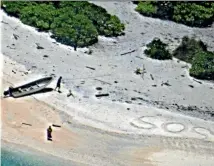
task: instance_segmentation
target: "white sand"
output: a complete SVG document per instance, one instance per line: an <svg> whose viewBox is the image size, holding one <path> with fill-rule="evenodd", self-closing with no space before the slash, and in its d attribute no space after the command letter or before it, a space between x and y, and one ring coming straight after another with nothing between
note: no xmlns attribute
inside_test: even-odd
<svg viewBox="0 0 214 166"><path fill-rule="evenodd" d="M173 161L173 166L188 166L192 165L197 166L212 166L213 164L214 157L210 157L213 158L209 160L206 155L202 154L198 155L193 153L189 153L180 151L162 151L164 152L157 153L153 156L152 157L154 161L154 165L161 166L171 166ZM165 160L166 154L170 160ZM205 161L207 162L204 162Z"/></svg>
<svg viewBox="0 0 214 166"><path fill-rule="evenodd" d="M169 144L174 144L173 139L180 144L176 148L186 151L186 145L177 141L183 138L196 139L200 141L209 141L213 151L214 133L214 125L213 118L209 115L204 115L205 112L214 110L213 83L202 81L201 85L188 76L188 64L182 62L178 63L176 59L164 62L150 59L143 54L143 49L145 45L155 37L159 37L167 43L171 39L170 49L178 45L174 38L176 37L180 39L185 35L195 35L202 38L204 42L208 44L210 50L214 50L214 42L212 36L213 28L202 29L192 28L170 22L141 16L133 10L134 6L127 2L120 3L104 2L93 2L106 8L109 12L117 15L126 25L126 35L121 37L108 39L104 37L99 37L99 42L89 48L93 50L92 55L88 55L84 52L88 50L87 48L78 49L76 52L70 47L55 43L47 34L38 32L33 28L22 24L19 20L7 16L3 12L3 21L9 24L5 24L1 23L2 34L2 53L4 57L4 67L3 71L5 83L2 90L8 87L10 83L16 86L35 79L52 74L63 77L63 84L62 93L52 92L44 94L39 94L32 96L38 101L46 103L69 115L63 118L61 123L66 123L66 121L92 127L119 134L128 134L132 136L152 135L169 137ZM92 150L92 145L88 145L84 139L84 148L76 153L71 152L60 143L55 147L54 155L60 156L66 158L72 157L76 161L80 161L81 154L87 153L83 160L85 164L89 163L96 163L99 165L112 165L112 163L121 163L127 154L130 158L133 154L123 149L117 162L115 157L112 162L108 161L108 157L104 160L98 156L93 159L92 155L86 149L87 145ZM174 112L175 110L172 104L198 106L202 112L196 111L186 112L194 117L192 117ZM136 154L133 152L136 160L130 160L123 164L131 163L131 165L136 165L145 160L148 156L144 155L138 162L136 156L141 150L136 150L137 145L135 145ZM138 67L145 65L146 72L143 78L134 74L134 70ZM170 110L158 109L153 105L154 101L163 102ZM102 87L101 93L109 93L111 96L98 99L94 96L100 92L95 87ZM43 119L40 114L36 116L43 121L44 125L37 129L39 131L51 122L45 118ZM105 154L112 156L112 151L107 150L109 146L100 146L105 149L100 155L105 156ZM54 149L51 146L46 150L36 143L38 147L32 146L34 148L45 151L49 153ZM74 93L75 97L66 98L69 88ZM11 142L24 144L22 136L17 140ZM133 53L121 56L120 54L136 49ZM124 147L132 144L131 142L121 141ZM170 87L165 86L161 86L161 83L169 81ZM35 43L39 43L44 49L38 50ZM19 36L18 40L13 39L13 33ZM94 67L97 70L89 70L86 66ZM167 140L162 146L169 148ZM163 149L155 148L152 153ZM49 86L55 88L55 81ZM15 131L7 128L9 134ZM6 134L4 139L9 140L9 135ZM198 149L206 149L206 145L204 145ZM93 152L99 154L98 147ZM104 143L108 142L105 134ZM88 136L88 139L93 140L93 136ZM70 133L67 131L63 139ZM142 99L131 100L133 97ZM42 56L48 54L48 59ZM154 80L151 79L150 74L154 76ZM107 82L102 84L99 80ZM194 88L187 86L192 84ZM193 151L190 143L190 150ZM154 88L152 85L158 85ZM144 31L144 35L140 34ZM164 37L168 35L168 39ZM183 68L186 64L187 68ZM19 101L26 100L24 98ZM66 142L67 145L71 143ZM144 59L136 58L140 57Z"/></svg>
<svg viewBox="0 0 214 166"><path fill-rule="evenodd" d="M172 132L180 132L185 129L184 125L180 124L168 124L167 127L168 130Z"/></svg>

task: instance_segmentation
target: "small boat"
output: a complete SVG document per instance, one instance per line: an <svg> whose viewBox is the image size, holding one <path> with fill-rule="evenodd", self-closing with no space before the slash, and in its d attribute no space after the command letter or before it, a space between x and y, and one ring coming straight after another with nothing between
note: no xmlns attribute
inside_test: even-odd
<svg viewBox="0 0 214 166"><path fill-rule="evenodd" d="M4 92L4 96L9 95L15 98L22 97L28 95L33 94L42 90L53 81L53 77L45 77L40 79L39 79L23 85L16 87L10 87L9 90L5 91Z"/></svg>

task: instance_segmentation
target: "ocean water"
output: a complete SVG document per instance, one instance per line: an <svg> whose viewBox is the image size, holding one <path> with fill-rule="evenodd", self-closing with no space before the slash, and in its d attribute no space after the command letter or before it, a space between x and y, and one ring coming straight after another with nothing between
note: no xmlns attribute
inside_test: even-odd
<svg viewBox="0 0 214 166"><path fill-rule="evenodd" d="M71 161L65 160L64 160L60 158L53 156L37 151L31 151L28 149L24 149L21 147L16 147L8 145L5 145L1 147L1 166L78 166L80 165Z"/></svg>

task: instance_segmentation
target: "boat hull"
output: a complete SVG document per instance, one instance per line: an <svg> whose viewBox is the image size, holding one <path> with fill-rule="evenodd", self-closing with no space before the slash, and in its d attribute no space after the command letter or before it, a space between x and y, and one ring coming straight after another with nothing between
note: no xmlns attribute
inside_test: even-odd
<svg viewBox="0 0 214 166"><path fill-rule="evenodd" d="M53 81L53 77L46 77L39 79L23 85L16 87L11 89L11 91L10 95L15 98L21 97L33 94L43 90L45 88ZM6 91L8 92L5 92L5 94L10 92Z"/></svg>

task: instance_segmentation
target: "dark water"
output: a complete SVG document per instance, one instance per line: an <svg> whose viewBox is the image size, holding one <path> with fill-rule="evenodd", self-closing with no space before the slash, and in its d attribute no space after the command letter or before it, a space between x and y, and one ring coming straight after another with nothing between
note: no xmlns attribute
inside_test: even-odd
<svg viewBox="0 0 214 166"><path fill-rule="evenodd" d="M53 156L37 151L32 151L32 152L26 149L24 150L19 147L17 148L12 147L8 145L4 145L1 149L1 166L76 166L78 165L71 161L64 160L60 158Z"/></svg>

